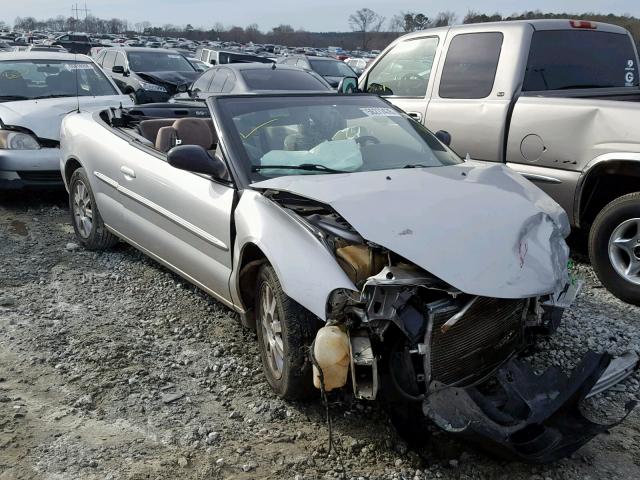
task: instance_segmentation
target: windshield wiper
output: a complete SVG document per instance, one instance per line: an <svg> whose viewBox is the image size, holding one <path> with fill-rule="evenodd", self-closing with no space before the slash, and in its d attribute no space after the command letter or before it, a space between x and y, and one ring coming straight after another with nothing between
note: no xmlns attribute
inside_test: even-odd
<svg viewBox="0 0 640 480"><path fill-rule="evenodd" d="M428 165L418 164L408 164L402 167L403 168L407 169L410 168L428 168Z"/></svg>
<svg viewBox="0 0 640 480"><path fill-rule="evenodd" d="M1 95L0 97L0 101L9 101L26 100L30 100L31 98L30 97L13 95Z"/></svg>
<svg viewBox="0 0 640 480"><path fill-rule="evenodd" d="M55 94L45 95L32 98L35 100L40 99L58 98L71 97L76 97L76 93L69 93L67 94Z"/></svg>
<svg viewBox="0 0 640 480"><path fill-rule="evenodd" d="M319 171L329 173L352 173L347 171L333 169L320 164L301 164L299 165L253 165L251 169L252 172L257 172L264 169L291 169L296 170L315 171Z"/></svg>

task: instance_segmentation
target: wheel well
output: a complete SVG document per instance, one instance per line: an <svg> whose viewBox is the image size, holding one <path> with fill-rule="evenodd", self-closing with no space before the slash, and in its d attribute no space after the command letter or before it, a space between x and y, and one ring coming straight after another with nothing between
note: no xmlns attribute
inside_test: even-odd
<svg viewBox="0 0 640 480"><path fill-rule="evenodd" d="M70 180L75 170L82 167L82 166L79 161L74 158L69 158L71 159L68 159L65 165L65 172L64 172L67 185L69 185Z"/></svg>
<svg viewBox="0 0 640 480"><path fill-rule="evenodd" d="M268 263L267 257L257 245L250 243L245 245L241 253L241 258L239 266L238 292L246 313L242 318L242 322L246 327L255 328L255 316L254 307L256 292L256 285L258 273L260 268L264 263Z"/></svg>
<svg viewBox="0 0 640 480"><path fill-rule="evenodd" d="M598 165L589 173L582 190L579 207L579 219L581 228L589 228L600 211L609 203L619 197L633 192L640 191L638 181L640 177L640 162L630 161L612 161Z"/></svg>

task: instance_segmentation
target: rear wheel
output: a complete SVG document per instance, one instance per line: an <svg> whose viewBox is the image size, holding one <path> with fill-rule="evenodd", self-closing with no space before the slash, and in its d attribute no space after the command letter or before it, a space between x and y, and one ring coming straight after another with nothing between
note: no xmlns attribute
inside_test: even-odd
<svg viewBox="0 0 640 480"><path fill-rule="evenodd" d="M73 172L69 184L69 204L72 224L78 241L82 246L90 250L102 250L110 248L118 242L118 238L107 230L103 222L99 211L85 171L82 167Z"/></svg>
<svg viewBox="0 0 640 480"><path fill-rule="evenodd" d="M589 254L594 269L598 277L605 287L621 300L640 306L640 192L635 192L618 198L605 206L596 218L590 232L589 243Z"/></svg>
<svg viewBox="0 0 640 480"><path fill-rule="evenodd" d="M312 381L312 367L309 355L309 347L317 330L317 321L313 315L284 293L274 270L270 265L264 265L259 272L255 307L257 332L263 367L268 383L279 396L288 399L304 399L315 393Z"/></svg>

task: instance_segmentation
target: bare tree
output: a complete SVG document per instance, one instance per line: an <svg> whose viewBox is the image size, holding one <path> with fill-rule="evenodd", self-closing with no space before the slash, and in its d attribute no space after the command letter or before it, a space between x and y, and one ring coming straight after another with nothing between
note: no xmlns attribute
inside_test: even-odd
<svg viewBox="0 0 640 480"><path fill-rule="evenodd" d="M448 11L438 13L438 14L433 22L433 27L439 27L452 25L457 21L457 16L454 12Z"/></svg>
<svg viewBox="0 0 640 480"><path fill-rule="evenodd" d="M379 32L381 29L385 19L386 18L381 16L372 10L367 8L364 8L357 11L353 14L349 16L349 23L353 31L356 32L361 33L362 37L362 48L366 50L369 42L370 32Z"/></svg>

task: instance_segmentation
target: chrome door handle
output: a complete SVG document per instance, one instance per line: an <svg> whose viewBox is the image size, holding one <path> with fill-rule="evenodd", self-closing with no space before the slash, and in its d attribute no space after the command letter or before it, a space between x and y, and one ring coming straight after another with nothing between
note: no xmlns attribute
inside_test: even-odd
<svg viewBox="0 0 640 480"><path fill-rule="evenodd" d="M125 166L121 166L120 170L126 177L135 178L136 176L135 171L130 168Z"/></svg>
<svg viewBox="0 0 640 480"><path fill-rule="evenodd" d="M423 121L422 120L422 114L418 112L407 112L408 115L419 122Z"/></svg>

